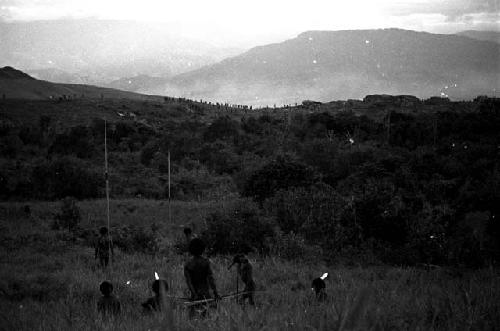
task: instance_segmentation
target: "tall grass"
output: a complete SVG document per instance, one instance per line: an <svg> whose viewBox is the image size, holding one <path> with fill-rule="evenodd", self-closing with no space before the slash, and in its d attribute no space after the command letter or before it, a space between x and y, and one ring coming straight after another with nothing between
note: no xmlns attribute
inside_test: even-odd
<svg viewBox="0 0 500 331"><path fill-rule="evenodd" d="M242 307L233 300L224 300L205 318L190 319L182 301L172 298L173 310L170 319L167 314L143 315L140 303L152 295L150 288L156 271L169 282L169 296L184 297L188 295L183 277L183 265L187 257L170 252L154 257L142 254L126 254L118 252L114 263L105 271L97 267L92 249L62 237L49 229L50 215L59 205L50 203L33 203L31 217L21 211L24 204L0 204L2 250L0 250L0 330L384 330L388 329L435 330L492 330L500 328L500 272L495 269L451 273L447 268L429 271L385 266L351 268L303 262L290 262L274 257L262 258L251 256L257 288L256 307ZM163 213L161 202L138 200L125 200L112 203L118 211L122 210L123 221L146 223ZM118 296L122 304L122 314L109 320L99 317L96 307L99 296L99 284L106 279L114 283L114 294ZM226 270L231 258L224 256L217 256L211 259L220 294L235 292L236 288L234 271ZM179 224L195 218L199 214L217 206L175 202ZM317 303L310 288L310 280L328 271L327 285L328 301ZM97 214L103 201L85 201L80 203L83 213L93 211ZM124 211L129 205L136 208L131 215Z"/></svg>

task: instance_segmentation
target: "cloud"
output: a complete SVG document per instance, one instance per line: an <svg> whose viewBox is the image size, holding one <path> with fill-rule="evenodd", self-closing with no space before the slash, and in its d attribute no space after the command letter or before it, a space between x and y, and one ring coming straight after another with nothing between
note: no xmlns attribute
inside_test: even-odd
<svg viewBox="0 0 500 331"><path fill-rule="evenodd" d="M499 9L498 0L447 0L443 1L427 0L411 0L407 1L398 1L386 6L386 12L391 15L402 16L417 14L440 14L446 17L448 21L455 21L472 14L499 14Z"/></svg>
<svg viewBox="0 0 500 331"><path fill-rule="evenodd" d="M500 18L498 9L497 0L310 0L185 0L179 1L157 0L0 0L0 20L8 21L19 20L25 21L36 20L75 19L86 18L166 22L178 28L185 36L224 44L230 41L233 46L244 47L291 38L306 30L368 29L394 27L427 31L452 33L461 30L480 28L497 29Z"/></svg>

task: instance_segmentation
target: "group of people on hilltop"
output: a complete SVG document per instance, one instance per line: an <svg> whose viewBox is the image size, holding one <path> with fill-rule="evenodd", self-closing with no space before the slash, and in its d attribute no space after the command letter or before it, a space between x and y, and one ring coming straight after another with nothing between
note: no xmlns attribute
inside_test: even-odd
<svg viewBox="0 0 500 331"><path fill-rule="evenodd" d="M186 241L187 249L191 257L184 265L184 276L186 283L191 295L187 304L189 308L190 316L194 316L198 312L205 316L209 307L215 307L221 298L217 290L216 282L214 276L209 260L203 256L206 247L204 242L199 238L193 235L190 228L185 228L184 233ZM255 305L254 294L256 288L252 272L252 267L248 259L243 255L236 255L228 269L236 265L238 274L245 286L238 299L239 303L244 304L248 298L249 305ZM169 287L167 281L163 279L156 279L152 285L153 297L142 303L143 311L148 312L161 311L163 306L166 302L173 303L170 296L166 295ZM104 281L100 286L100 290L103 295L98 302L98 311L102 314L107 316L120 314L121 309L121 305L119 301L113 294L113 285L108 281ZM105 267L109 264L110 254L113 259L114 252L112 247L112 243L109 237L107 228L104 227L100 229L100 235L96 243L95 252L95 258L99 259L100 266Z"/></svg>

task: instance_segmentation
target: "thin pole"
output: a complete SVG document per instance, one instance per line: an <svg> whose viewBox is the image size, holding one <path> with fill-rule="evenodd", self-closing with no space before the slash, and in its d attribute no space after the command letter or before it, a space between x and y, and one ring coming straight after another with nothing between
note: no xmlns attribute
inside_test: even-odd
<svg viewBox="0 0 500 331"><path fill-rule="evenodd" d="M240 294L239 293L239 281L238 268L236 268L236 295Z"/></svg>
<svg viewBox="0 0 500 331"><path fill-rule="evenodd" d="M104 137L105 157L105 177L106 189L107 211L107 217L108 239L108 253L110 256L112 252L111 247L111 241L110 220L110 207L109 190L109 186L108 165L107 143L107 123L105 119Z"/></svg>
<svg viewBox="0 0 500 331"><path fill-rule="evenodd" d="M168 151L168 216L169 224L171 224L171 168L170 155L170 151Z"/></svg>

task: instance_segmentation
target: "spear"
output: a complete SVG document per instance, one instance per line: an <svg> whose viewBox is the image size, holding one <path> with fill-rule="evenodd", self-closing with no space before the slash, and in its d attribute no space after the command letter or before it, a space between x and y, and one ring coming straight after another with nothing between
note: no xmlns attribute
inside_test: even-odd
<svg viewBox="0 0 500 331"><path fill-rule="evenodd" d="M210 299L205 299L194 301L185 302L184 304L188 307L195 305L206 303L208 303L216 301L216 299L214 298L208 298ZM240 292L238 293L233 293L221 296L220 296L218 300L231 298L243 295L251 292Z"/></svg>

